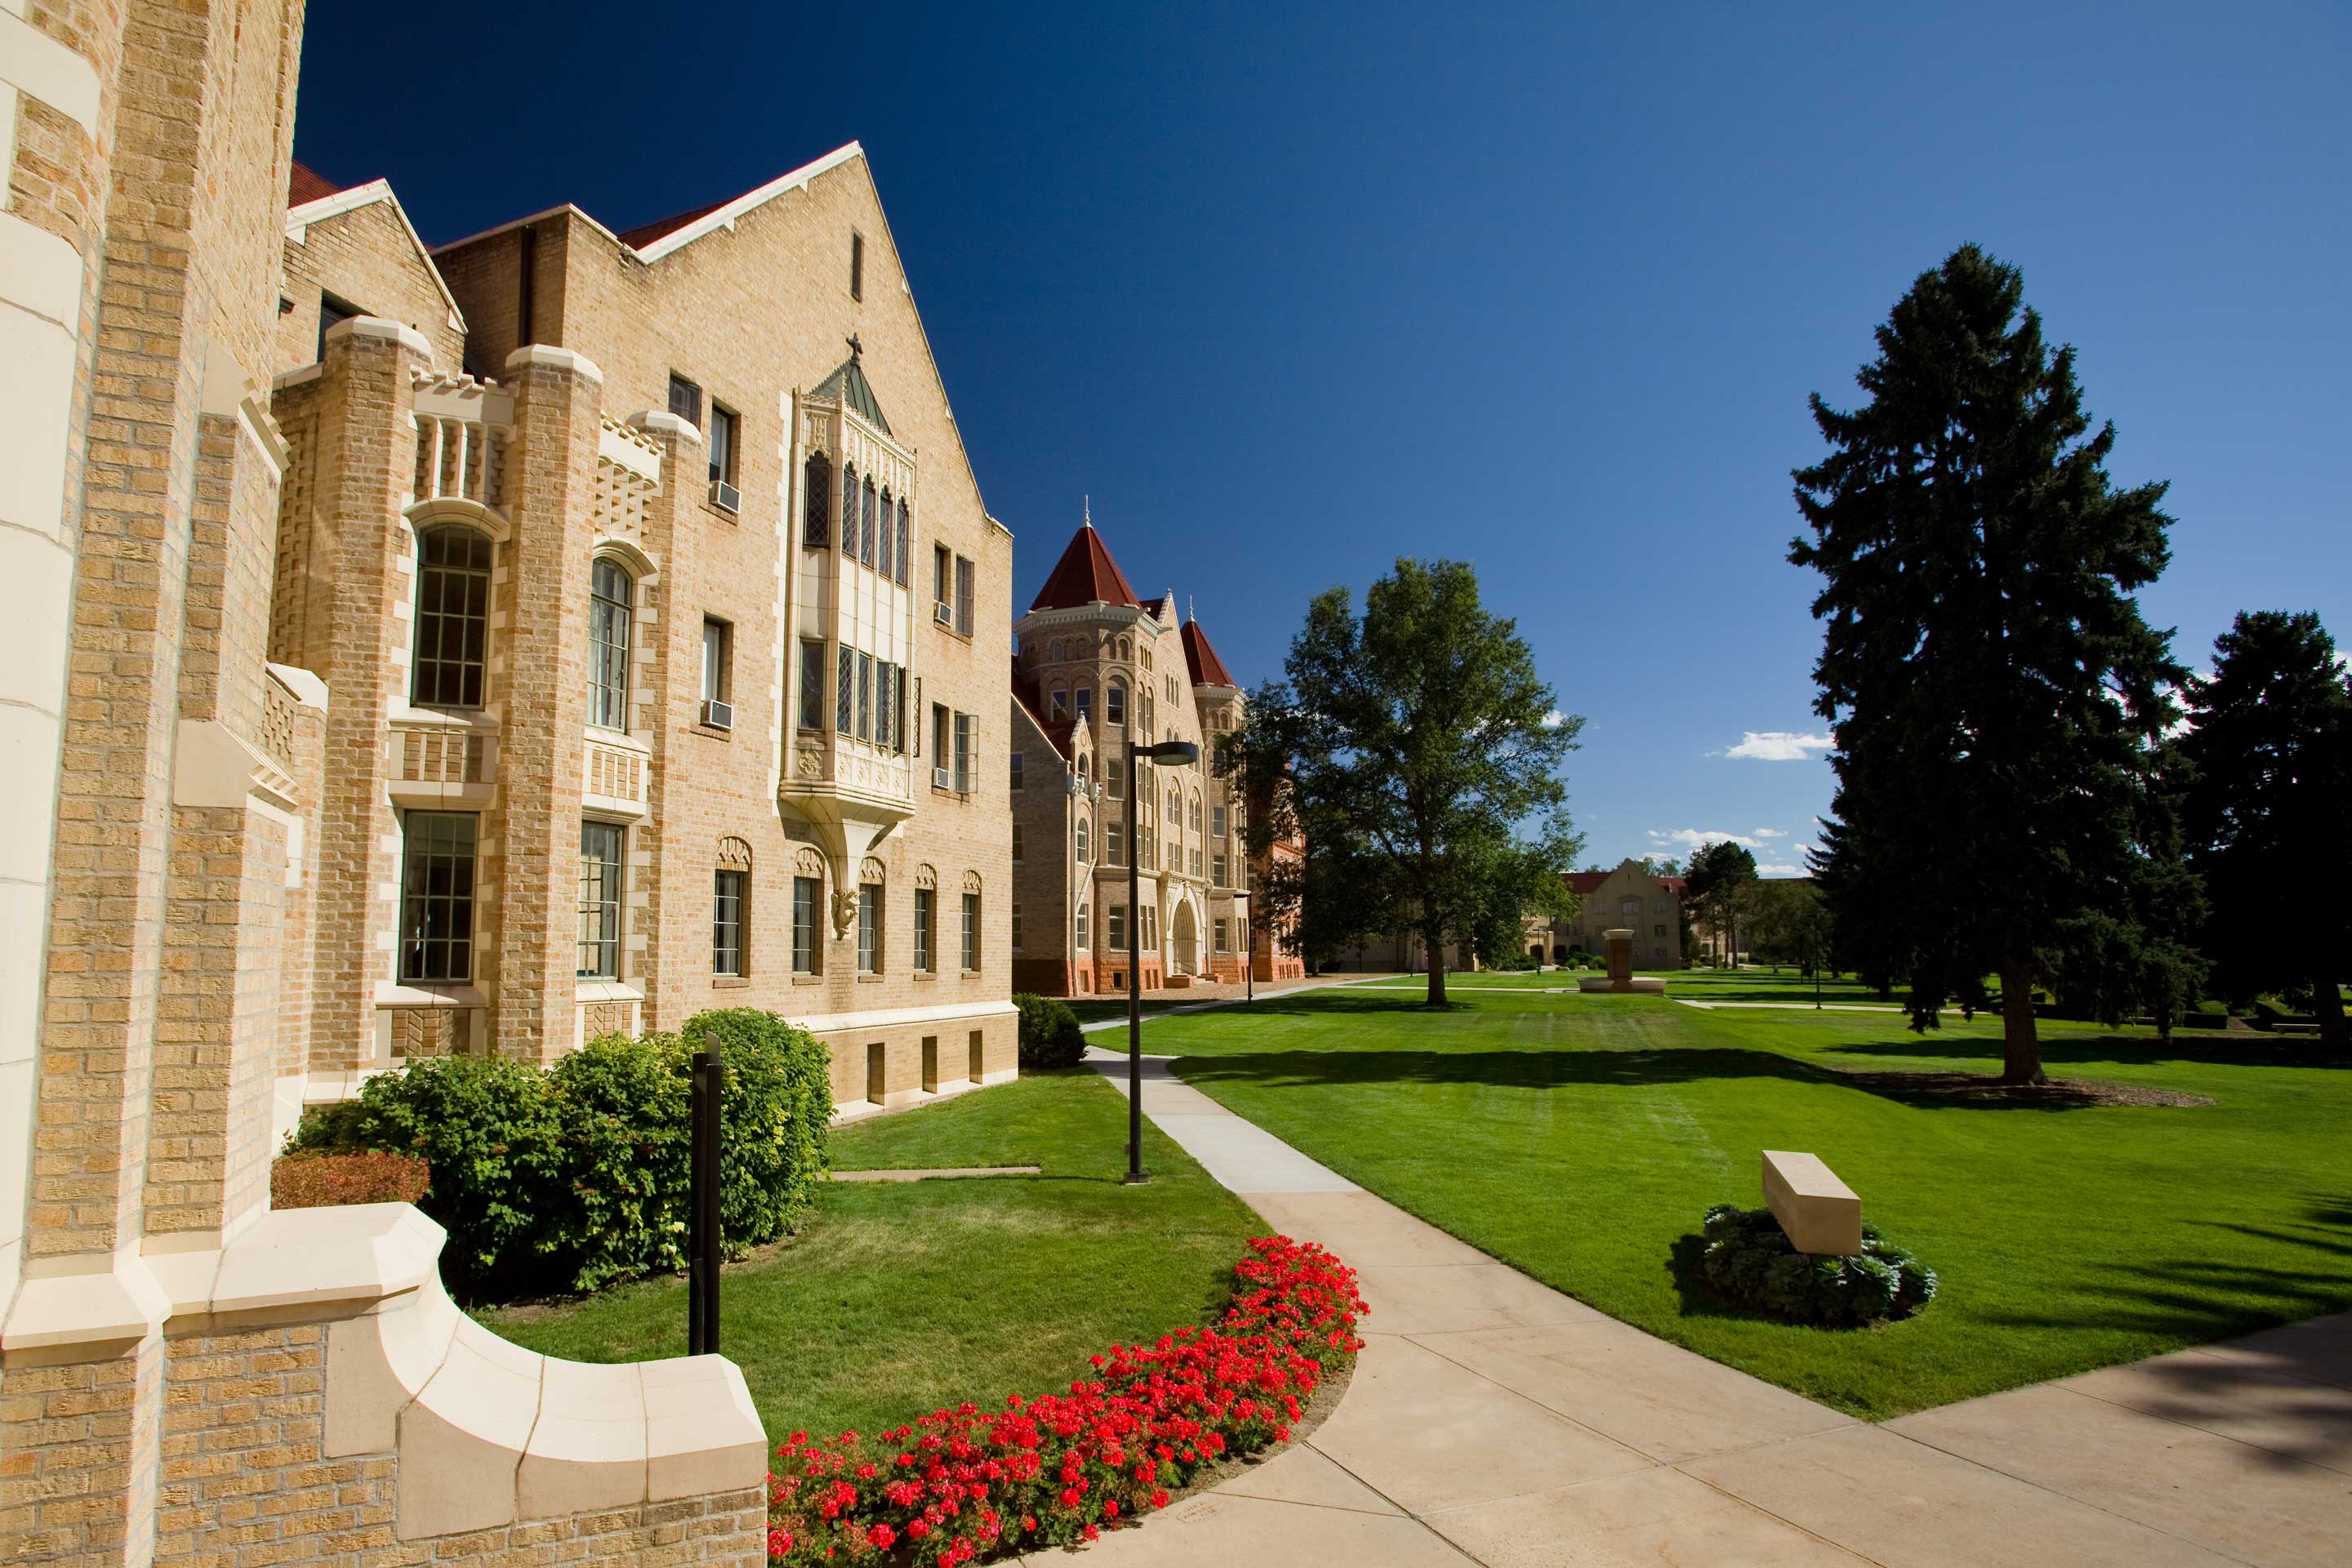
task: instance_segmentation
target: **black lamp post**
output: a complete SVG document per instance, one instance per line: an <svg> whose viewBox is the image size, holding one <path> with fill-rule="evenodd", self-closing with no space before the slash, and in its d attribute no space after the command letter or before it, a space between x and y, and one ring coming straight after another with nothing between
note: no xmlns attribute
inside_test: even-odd
<svg viewBox="0 0 2352 1568"><path fill-rule="evenodd" d="M1129 785L1128 817L1129 904L1128 921L1129 1026L1129 1169L1122 1182L1131 1185L1147 1181L1140 1162L1141 1131L1139 890L1139 829L1143 792L1138 763L1147 758L1160 765L1185 765L1197 763L1200 752L1197 744L1173 741L1140 747L1131 741L1124 742Z"/></svg>

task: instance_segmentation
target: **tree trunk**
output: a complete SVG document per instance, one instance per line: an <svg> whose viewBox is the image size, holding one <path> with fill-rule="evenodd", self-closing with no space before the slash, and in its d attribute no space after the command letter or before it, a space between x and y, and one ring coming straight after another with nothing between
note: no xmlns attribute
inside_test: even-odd
<svg viewBox="0 0 2352 1568"><path fill-rule="evenodd" d="M2324 974L2314 982L2314 1010L2318 1025L2322 1049L2331 1055L2341 1055L2347 1050L2347 1028L2341 995L2336 980Z"/></svg>
<svg viewBox="0 0 2352 1568"><path fill-rule="evenodd" d="M2004 1034L2004 1068L2000 1080L2003 1084L2026 1085L2044 1083L2032 1001L2031 968L2014 954L2004 961L1999 972L2001 988Z"/></svg>
<svg viewBox="0 0 2352 1568"><path fill-rule="evenodd" d="M1426 1005L1433 1008L1446 1005L1445 975L1442 943L1443 931L1434 927L1424 927L1423 935L1428 963Z"/></svg>

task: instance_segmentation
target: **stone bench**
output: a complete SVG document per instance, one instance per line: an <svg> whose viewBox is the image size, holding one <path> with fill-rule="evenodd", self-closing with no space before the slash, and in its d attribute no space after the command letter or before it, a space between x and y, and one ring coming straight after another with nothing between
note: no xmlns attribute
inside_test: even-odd
<svg viewBox="0 0 2352 1568"><path fill-rule="evenodd" d="M1764 1151L1762 1154L1762 1184L1767 1204L1796 1250L1811 1255L1853 1256L1862 1251L1861 1199L1817 1156L1808 1152Z"/></svg>

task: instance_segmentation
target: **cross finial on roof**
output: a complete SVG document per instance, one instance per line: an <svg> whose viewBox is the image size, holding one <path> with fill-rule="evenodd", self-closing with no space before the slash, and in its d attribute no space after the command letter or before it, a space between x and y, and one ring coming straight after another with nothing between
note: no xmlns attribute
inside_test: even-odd
<svg viewBox="0 0 2352 1568"><path fill-rule="evenodd" d="M1082 526L1091 528L1090 504L1090 494L1085 496L1082 500Z"/></svg>
<svg viewBox="0 0 2352 1568"><path fill-rule="evenodd" d="M858 359L862 354L862 344L858 335L853 332L846 340L853 360Z"/></svg>
<svg viewBox="0 0 2352 1568"><path fill-rule="evenodd" d="M1197 622L1197 616L1194 607L1192 595L1187 595L1186 618L1191 621Z"/></svg>

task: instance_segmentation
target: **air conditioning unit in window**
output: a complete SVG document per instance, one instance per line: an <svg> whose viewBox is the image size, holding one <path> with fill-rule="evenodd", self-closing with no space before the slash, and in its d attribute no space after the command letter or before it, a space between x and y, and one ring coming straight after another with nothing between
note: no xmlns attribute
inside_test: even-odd
<svg viewBox="0 0 2352 1568"><path fill-rule="evenodd" d="M707 726L725 730L732 730L732 714L731 704L715 700L705 700L702 705L702 720Z"/></svg>
<svg viewBox="0 0 2352 1568"><path fill-rule="evenodd" d="M941 626L952 626L952 607L945 602L934 602L934 622Z"/></svg>
<svg viewBox="0 0 2352 1568"><path fill-rule="evenodd" d="M740 496L736 487L723 480L713 480L710 487L709 499L712 504L730 513L740 512Z"/></svg>
<svg viewBox="0 0 2352 1568"><path fill-rule="evenodd" d="M951 773L949 767L935 765L931 771L932 784L935 788L947 789L951 788Z"/></svg>

